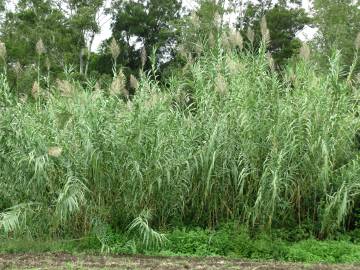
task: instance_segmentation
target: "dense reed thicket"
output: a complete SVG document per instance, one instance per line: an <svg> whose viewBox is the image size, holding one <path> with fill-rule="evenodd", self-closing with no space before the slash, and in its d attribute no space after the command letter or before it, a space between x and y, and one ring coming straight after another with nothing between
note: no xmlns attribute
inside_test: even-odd
<svg viewBox="0 0 360 270"><path fill-rule="evenodd" d="M68 82L69 92L65 96L55 87L34 99L23 100L11 92L3 76L0 85L0 212L0 228L4 233L37 236L46 235L57 236L86 234L101 222L121 230L143 224L145 229L155 233L148 225L155 229L183 225L211 227L227 221L238 221L251 228L292 228L306 225L312 233L322 237L336 230L348 229L360 220L355 211L360 208L360 158L356 137L359 127L358 107L359 89L343 81L337 54L331 61L331 70L325 75L317 73L309 61L301 61L290 67L281 75L270 70L268 58L262 50L257 57L250 53L226 53L221 50L217 52L208 52L195 63L186 67L182 74L174 76L166 86L161 86L143 74L136 95L129 101L90 86L84 88L75 81Z"/></svg>

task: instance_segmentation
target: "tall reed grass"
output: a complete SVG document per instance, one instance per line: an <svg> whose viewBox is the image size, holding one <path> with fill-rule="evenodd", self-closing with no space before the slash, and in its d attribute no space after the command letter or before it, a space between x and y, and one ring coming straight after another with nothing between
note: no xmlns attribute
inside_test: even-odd
<svg viewBox="0 0 360 270"><path fill-rule="evenodd" d="M132 228L142 220L144 212L153 218L143 223L147 229L181 225L212 227L226 221L238 221L251 228L278 228L313 225L310 230L317 235L324 236L334 231L348 228L355 218L353 211L360 204L360 169L359 150L355 139L359 128L358 105L359 89L340 81L341 68L337 56L332 59L331 70L325 75L317 73L309 61L302 60L285 70L283 76L271 71L263 46L258 54L216 51L206 52L193 65L187 65L186 76L174 76L165 88L144 75L137 83L137 94L130 100L124 101L110 91L86 89L72 81L72 95L64 97L60 89L53 87L47 97L23 102L9 89L5 77L0 78L0 225L3 233L20 235L41 236L84 235L100 222L107 223L116 228L125 230L132 223Z"/></svg>

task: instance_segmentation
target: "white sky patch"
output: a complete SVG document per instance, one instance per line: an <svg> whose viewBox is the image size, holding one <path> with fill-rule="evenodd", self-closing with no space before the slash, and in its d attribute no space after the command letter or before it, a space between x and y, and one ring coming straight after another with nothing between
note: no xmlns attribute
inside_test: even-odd
<svg viewBox="0 0 360 270"><path fill-rule="evenodd" d="M311 27L307 25L306 25L303 30L297 33L297 37L302 41L309 41L313 39L316 35L318 30L316 27Z"/></svg>
<svg viewBox="0 0 360 270"><path fill-rule="evenodd" d="M101 29L99 34L96 34L93 43L91 50L96 51L100 46L103 41L111 37L112 36L111 25L111 16L107 14L105 14L104 9L109 8L110 8L111 4L111 0L105 0L105 4L103 9L100 13L98 19L99 24Z"/></svg>

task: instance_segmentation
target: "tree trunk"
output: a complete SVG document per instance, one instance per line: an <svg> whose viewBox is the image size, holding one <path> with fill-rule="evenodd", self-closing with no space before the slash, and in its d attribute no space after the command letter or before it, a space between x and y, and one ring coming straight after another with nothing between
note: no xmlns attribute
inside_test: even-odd
<svg viewBox="0 0 360 270"><path fill-rule="evenodd" d="M95 33L92 33L90 39L89 46L88 44L87 56L85 70L85 77L87 77L88 72L88 68L91 54L91 50L93 42L95 37Z"/></svg>
<svg viewBox="0 0 360 270"><path fill-rule="evenodd" d="M84 64L83 59L84 54L84 50L83 47L80 51L80 57L79 55L80 65L80 73L82 76L83 72L83 68Z"/></svg>

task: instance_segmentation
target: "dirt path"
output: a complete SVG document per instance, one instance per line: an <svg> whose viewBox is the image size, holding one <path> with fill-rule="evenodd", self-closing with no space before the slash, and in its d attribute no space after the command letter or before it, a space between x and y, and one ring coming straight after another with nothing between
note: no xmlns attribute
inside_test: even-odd
<svg viewBox="0 0 360 270"><path fill-rule="evenodd" d="M207 269L214 270L223 270L227 269L234 270L269 270L267 269L282 270L309 269L324 270L336 269L343 270L360 270L360 264L351 266L349 265L312 265L276 263L263 263L249 262L237 260L229 260L218 258L207 258L203 259L195 258L163 257L122 256L90 256L82 255L76 256L64 253L57 253L55 254L0 254L0 270L7 269L110 269L133 270L162 270L169 269L173 270L190 269L203 270Z"/></svg>

